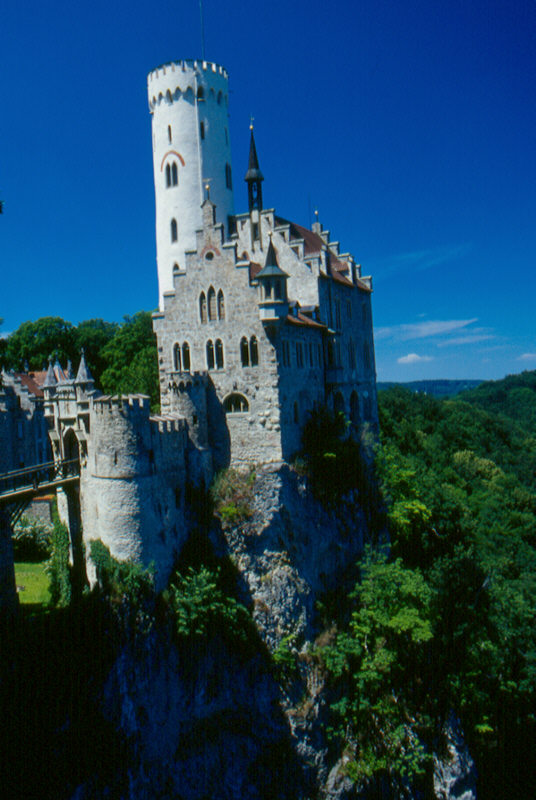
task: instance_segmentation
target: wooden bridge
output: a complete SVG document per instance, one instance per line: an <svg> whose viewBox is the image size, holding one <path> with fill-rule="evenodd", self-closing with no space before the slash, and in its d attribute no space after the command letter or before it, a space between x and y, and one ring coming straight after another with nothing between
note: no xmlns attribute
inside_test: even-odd
<svg viewBox="0 0 536 800"><path fill-rule="evenodd" d="M80 466L78 459L53 461L0 474L0 509L5 509L9 515L12 526L17 522L27 505L37 496L53 492L59 487L63 487L79 483L80 475Z"/></svg>

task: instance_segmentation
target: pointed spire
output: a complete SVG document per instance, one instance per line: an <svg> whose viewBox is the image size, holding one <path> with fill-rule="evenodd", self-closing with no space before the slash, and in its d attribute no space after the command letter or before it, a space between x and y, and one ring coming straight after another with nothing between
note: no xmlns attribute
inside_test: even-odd
<svg viewBox="0 0 536 800"><path fill-rule="evenodd" d="M51 359L49 360L47 372L43 386L45 388L51 388L56 386L57 382L53 367Z"/></svg>
<svg viewBox="0 0 536 800"><path fill-rule="evenodd" d="M287 278L288 276L279 266L276 252L274 247L271 232L270 235L270 240L265 262L263 269L256 275L257 279L262 279L267 277L280 276Z"/></svg>
<svg viewBox="0 0 536 800"><path fill-rule="evenodd" d="M86 362L84 349L82 347L81 352L81 358L78 370L75 381L75 383L80 384L93 382L92 376Z"/></svg>
<svg viewBox="0 0 536 800"><path fill-rule="evenodd" d="M253 209L262 210L262 182L264 178L259 166L253 130L253 126L251 123L250 128L251 134L248 167L245 177L248 187L248 203L250 214Z"/></svg>

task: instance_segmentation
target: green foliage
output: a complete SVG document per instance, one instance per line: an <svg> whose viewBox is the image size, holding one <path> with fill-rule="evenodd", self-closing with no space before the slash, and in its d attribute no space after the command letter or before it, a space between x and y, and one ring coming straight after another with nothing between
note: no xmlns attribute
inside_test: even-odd
<svg viewBox="0 0 536 800"><path fill-rule="evenodd" d="M325 504L329 506L336 505L343 495L354 489L361 490L363 502L370 494L371 489L367 469L359 443L349 435L350 424L342 412L333 412L324 407L312 411L304 427L302 435L302 453L298 463L301 472L305 463L314 494Z"/></svg>
<svg viewBox="0 0 536 800"><path fill-rule="evenodd" d="M21 324L18 329L8 337L5 356L6 366L19 371L23 370L26 362L31 370L41 370L48 362L50 356L57 357L64 364L74 356L74 329L71 323L66 321L59 317L44 317L34 321L28 321Z"/></svg>
<svg viewBox="0 0 536 800"><path fill-rule="evenodd" d="M334 643L322 649L320 653L333 680L338 680L339 700L332 706L336 716L335 733L343 742L350 759L347 772L356 782L376 778L384 772L392 777L405 776L411 779L422 774L426 760L426 753L418 734L428 723L423 713L422 679L426 669L429 646L433 633L431 618L431 592L420 571L406 568L399 559L389 564L384 554L367 551L361 570L361 579L352 596L355 606L348 629L339 633Z"/></svg>
<svg viewBox="0 0 536 800"><path fill-rule="evenodd" d="M536 744L536 627L533 622L536 605L536 449L532 415L536 373L527 373L484 385L458 399L442 401L396 389L379 394L382 451L377 464L388 512L393 555L409 568L420 570L431 593L430 614L433 636L429 643L430 660L435 666L424 678L429 688L421 709L433 720L437 731L451 707L459 714L472 751L491 797L503 794L500 782L513 772L522 787L525 764L522 754ZM503 778L491 766L499 762L506 766Z"/></svg>
<svg viewBox="0 0 536 800"><path fill-rule="evenodd" d="M68 606L71 600L71 585L69 563L69 533L66 525L56 519L54 522L50 539L50 545L51 551L49 560L45 563L45 569L50 581L49 590L52 605L59 607Z"/></svg>
<svg viewBox="0 0 536 800"><path fill-rule="evenodd" d="M16 561L33 562L40 562L48 558L51 554L51 544L52 526L23 516L16 524L12 536L14 555Z"/></svg>
<svg viewBox="0 0 536 800"><path fill-rule="evenodd" d="M169 594L174 616L176 632L180 639L206 639L211 636L219 634L225 638L245 642L248 638L251 621L247 610L232 597L224 593L219 585L220 573L218 568L211 570L203 566L198 569L190 567L184 575L176 574L170 585Z"/></svg>
<svg viewBox="0 0 536 800"><path fill-rule="evenodd" d="M250 467L247 472L242 471L231 468L222 471L217 474L210 490L210 494L214 505L214 510L223 522L231 525L236 524L251 518L253 511L253 488L256 475L254 468Z"/></svg>
<svg viewBox="0 0 536 800"><path fill-rule="evenodd" d="M104 349L117 333L119 327L117 323L111 323L98 318L79 322L74 332L75 355L73 359L73 364L77 364L81 350L84 351L86 362L98 387L102 387L100 377L108 365L104 353Z"/></svg>
<svg viewBox="0 0 536 800"><path fill-rule="evenodd" d="M134 316L125 318L113 337L100 352L107 366L101 376L101 380L104 391L109 394L143 393L150 396L152 408L157 408L159 401L159 385L156 340L152 328L151 314L147 312L138 312Z"/></svg>

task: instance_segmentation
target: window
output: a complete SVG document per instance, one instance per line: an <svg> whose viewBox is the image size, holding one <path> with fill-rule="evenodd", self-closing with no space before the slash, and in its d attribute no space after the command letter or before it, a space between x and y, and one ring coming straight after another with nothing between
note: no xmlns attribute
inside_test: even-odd
<svg viewBox="0 0 536 800"><path fill-rule="evenodd" d="M296 342L296 357L297 367L299 368L303 367L303 356L302 343L300 342Z"/></svg>
<svg viewBox="0 0 536 800"><path fill-rule="evenodd" d="M216 364L216 369L224 369L224 358L223 345L222 340L218 339L215 346Z"/></svg>
<svg viewBox="0 0 536 800"><path fill-rule="evenodd" d="M226 186L228 189L232 189L232 173L230 164L226 163L225 166L225 176Z"/></svg>
<svg viewBox="0 0 536 800"><path fill-rule="evenodd" d="M249 350L247 338L243 337L240 343L240 348L241 362L243 368L249 366Z"/></svg>
<svg viewBox="0 0 536 800"><path fill-rule="evenodd" d="M190 356L190 350L188 342L184 342L182 346L182 362L184 371L189 372L191 367Z"/></svg>
<svg viewBox="0 0 536 800"><path fill-rule="evenodd" d="M208 292L208 315L209 321L215 321L217 317L216 304L216 296L214 288L211 286Z"/></svg>
<svg viewBox="0 0 536 800"><path fill-rule="evenodd" d="M177 242L178 238L178 232L177 223L174 217L171 221L170 225L171 237L171 241L172 243Z"/></svg>
<svg viewBox="0 0 536 800"><path fill-rule="evenodd" d="M180 270L178 263L175 262L173 266L173 273L175 274L181 271Z"/></svg>
<svg viewBox="0 0 536 800"><path fill-rule="evenodd" d="M202 86L199 86L197 92L197 100L200 101L204 100L204 90Z"/></svg>
<svg viewBox="0 0 536 800"><path fill-rule="evenodd" d="M166 182L166 187L170 188L171 184L171 169L170 164L166 164L165 170Z"/></svg>
<svg viewBox="0 0 536 800"><path fill-rule="evenodd" d="M200 317L201 323L205 324L207 321L207 305L206 296L204 292L202 292L199 299L199 307Z"/></svg>
<svg viewBox="0 0 536 800"><path fill-rule="evenodd" d="M299 424L299 412L298 403L294 402L293 411L294 424Z"/></svg>
<svg viewBox="0 0 536 800"><path fill-rule="evenodd" d="M206 361L208 370L214 369L215 365L214 351L214 347L213 343L210 339L206 345Z"/></svg>
<svg viewBox="0 0 536 800"><path fill-rule="evenodd" d="M177 342L173 348L173 365L175 371L181 371L182 366L181 363L181 351L180 346Z"/></svg>
<svg viewBox="0 0 536 800"><path fill-rule="evenodd" d="M349 345L349 350L348 352L350 369L355 370L356 368L356 353L354 340L350 338Z"/></svg>
<svg viewBox="0 0 536 800"><path fill-rule="evenodd" d="M232 393L225 398L223 404L224 411L227 413L241 413L249 411L249 405L247 399L242 395L238 393Z"/></svg>
<svg viewBox="0 0 536 800"><path fill-rule="evenodd" d="M348 299L346 302L346 308L347 316L350 320L352 317L352 306L350 301Z"/></svg>
<svg viewBox="0 0 536 800"><path fill-rule="evenodd" d="M222 93L223 92L219 91L217 97L217 101L218 105L220 105L222 100Z"/></svg>
<svg viewBox="0 0 536 800"><path fill-rule="evenodd" d="M335 304L335 314L336 326L339 331L341 328L341 312L340 301L336 299Z"/></svg>
<svg viewBox="0 0 536 800"><path fill-rule="evenodd" d="M217 296L217 300L218 320L225 320L225 308L224 295L222 290L220 289Z"/></svg>
<svg viewBox="0 0 536 800"><path fill-rule="evenodd" d="M309 342L309 363L312 368L314 365L314 355L313 344Z"/></svg>
<svg viewBox="0 0 536 800"><path fill-rule="evenodd" d="M251 366L258 366L258 346L256 337L252 336L250 340L250 360Z"/></svg>
<svg viewBox="0 0 536 800"><path fill-rule="evenodd" d="M344 400L342 395L339 391L335 394L334 401L334 411L337 412L344 412L345 410Z"/></svg>
<svg viewBox="0 0 536 800"><path fill-rule="evenodd" d="M173 161L171 169L171 182L172 186L177 186L178 184L178 172L177 163Z"/></svg>
<svg viewBox="0 0 536 800"><path fill-rule="evenodd" d="M168 140L170 144L172 141L172 130L170 125L168 125Z"/></svg>
<svg viewBox="0 0 536 800"><path fill-rule="evenodd" d="M200 124L200 136L201 140L204 140L205 138L205 125L203 121L201 121Z"/></svg>
<svg viewBox="0 0 536 800"><path fill-rule="evenodd" d="M228 144L228 132L227 128L224 128L225 136L225 142L227 146Z"/></svg>
<svg viewBox="0 0 536 800"><path fill-rule="evenodd" d="M371 366L371 356L369 344L366 341L364 344L364 361L365 369L370 372Z"/></svg>

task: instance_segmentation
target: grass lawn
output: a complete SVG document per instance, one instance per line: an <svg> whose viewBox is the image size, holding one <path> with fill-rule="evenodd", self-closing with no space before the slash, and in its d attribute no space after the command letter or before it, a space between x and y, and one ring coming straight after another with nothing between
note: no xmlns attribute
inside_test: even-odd
<svg viewBox="0 0 536 800"><path fill-rule="evenodd" d="M16 562L15 567L16 582L20 604L43 604L48 602L50 598L49 591L49 579L45 572L43 563L36 563Z"/></svg>

